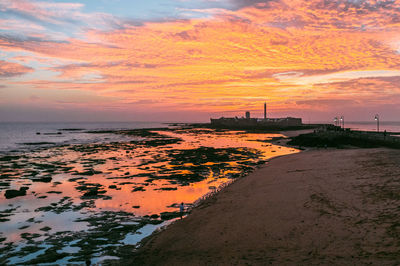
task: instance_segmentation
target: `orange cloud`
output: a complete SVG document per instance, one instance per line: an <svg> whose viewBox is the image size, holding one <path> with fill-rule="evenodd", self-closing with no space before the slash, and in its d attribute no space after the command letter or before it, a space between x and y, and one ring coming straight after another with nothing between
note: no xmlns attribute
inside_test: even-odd
<svg viewBox="0 0 400 266"><path fill-rule="evenodd" d="M237 110L257 110L267 98L272 110L291 110L295 102L300 109L305 106L322 111L337 107L337 101L353 103L362 96L365 99L374 97L372 87L385 84L380 92L386 95L397 93L400 85L392 82L389 88L383 79L358 79L356 71L382 71L397 70L400 65L400 55L393 47L393 43L400 32L399 24L396 19L399 15L399 3L392 1L352 1L323 1L283 0L264 3L257 1L236 1L242 8L236 11L218 10L213 18L170 21L166 22L151 22L138 26L109 31L90 30L86 32L85 41L71 38L61 42L49 41L39 38L22 41L16 38L0 37L0 49L11 51L29 51L41 56L70 60L76 63L48 67L47 70L59 73L55 78L25 81L21 84L43 89L64 89L91 90L104 97L118 98L120 106L144 111L150 107L177 110L194 110L208 112L221 112ZM325 84L317 84L304 77L317 76L344 71L348 74L343 81L330 80ZM373 82L372 86L366 86L366 82ZM297 80L302 82L287 82Z"/></svg>

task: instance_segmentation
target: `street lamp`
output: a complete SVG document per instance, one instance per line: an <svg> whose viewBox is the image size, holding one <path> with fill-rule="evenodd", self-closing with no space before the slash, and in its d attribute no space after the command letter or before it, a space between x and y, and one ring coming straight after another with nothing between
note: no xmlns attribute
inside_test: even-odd
<svg viewBox="0 0 400 266"><path fill-rule="evenodd" d="M334 117L334 124L336 127L338 123L336 122L338 122L338 118L336 117Z"/></svg>
<svg viewBox="0 0 400 266"><path fill-rule="evenodd" d="M379 116L380 115L376 114L374 119L377 121L377 132L379 132Z"/></svg>
<svg viewBox="0 0 400 266"><path fill-rule="evenodd" d="M344 128L344 116L341 116L340 120L342 125L343 130Z"/></svg>

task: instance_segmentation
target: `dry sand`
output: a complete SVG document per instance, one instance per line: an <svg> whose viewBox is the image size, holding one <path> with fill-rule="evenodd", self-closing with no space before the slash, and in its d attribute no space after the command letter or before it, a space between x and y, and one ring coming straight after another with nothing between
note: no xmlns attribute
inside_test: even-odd
<svg viewBox="0 0 400 266"><path fill-rule="evenodd" d="M237 181L193 210L189 216L172 224L164 231L151 237L144 245L127 263L150 265L285 265L314 265L318 264L351 265L362 265L371 263L375 265L391 265L400 263L400 150L380 149L313 150L273 159L263 167L248 176Z"/></svg>

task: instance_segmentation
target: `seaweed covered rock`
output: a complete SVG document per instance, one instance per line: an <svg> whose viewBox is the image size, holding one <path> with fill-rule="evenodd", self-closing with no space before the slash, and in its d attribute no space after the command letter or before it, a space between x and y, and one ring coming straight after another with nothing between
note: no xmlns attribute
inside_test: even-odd
<svg viewBox="0 0 400 266"><path fill-rule="evenodd" d="M99 197L103 198L105 196L101 195L101 194L107 193L106 192L105 190L98 190L97 188L93 188L86 192L84 194L81 198L95 198Z"/></svg>
<svg viewBox="0 0 400 266"><path fill-rule="evenodd" d="M161 215L160 216L162 220L170 220L181 216L181 213L179 212L163 212L159 214Z"/></svg>
<svg viewBox="0 0 400 266"><path fill-rule="evenodd" d="M11 190L6 190L5 195L6 199L9 199L20 196L24 196L26 195L26 191L30 188L26 187L22 187L18 190L17 190L9 189Z"/></svg>
<svg viewBox="0 0 400 266"><path fill-rule="evenodd" d="M51 182L52 178L51 176L45 176L43 177L38 177L30 179L33 181L31 182L42 182L47 183Z"/></svg>

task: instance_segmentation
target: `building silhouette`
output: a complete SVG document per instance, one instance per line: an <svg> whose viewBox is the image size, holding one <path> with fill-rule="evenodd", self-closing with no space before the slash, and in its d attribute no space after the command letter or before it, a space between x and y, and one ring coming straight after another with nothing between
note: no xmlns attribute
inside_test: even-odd
<svg viewBox="0 0 400 266"><path fill-rule="evenodd" d="M302 119L300 118L289 117L281 118L267 118L267 107L265 102L264 104L264 118L251 118L250 112L248 111L245 112L245 117L238 118L238 117L231 118L227 118L223 117L216 119L211 119L211 125L217 127L240 128L280 128L302 126Z"/></svg>

